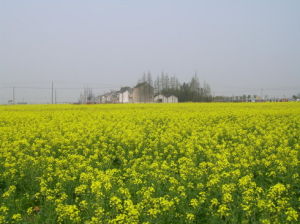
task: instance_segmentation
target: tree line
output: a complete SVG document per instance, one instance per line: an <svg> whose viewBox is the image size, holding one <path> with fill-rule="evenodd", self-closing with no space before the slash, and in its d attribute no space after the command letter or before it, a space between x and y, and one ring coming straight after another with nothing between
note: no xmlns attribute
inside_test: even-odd
<svg viewBox="0 0 300 224"><path fill-rule="evenodd" d="M213 98L212 99L211 89L208 83L204 82L200 83L199 77L195 72L194 76L193 76L190 81L181 83L176 76L173 75L171 76L166 73L162 72L161 74L157 76L154 81L150 72L143 74L142 78L137 83L147 83L154 88L154 95L162 94L168 96L173 95L178 97L179 102L211 102Z"/></svg>

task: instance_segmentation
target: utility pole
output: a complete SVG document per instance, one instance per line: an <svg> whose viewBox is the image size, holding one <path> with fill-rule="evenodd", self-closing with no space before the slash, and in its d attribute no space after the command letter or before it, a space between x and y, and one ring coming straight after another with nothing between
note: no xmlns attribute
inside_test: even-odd
<svg viewBox="0 0 300 224"><path fill-rule="evenodd" d="M55 104L57 104L57 89L55 89Z"/></svg>
<svg viewBox="0 0 300 224"><path fill-rule="evenodd" d="M13 87L13 104L15 104L15 87Z"/></svg>
<svg viewBox="0 0 300 224"><path fill-rule="evenodd" d="M54 91L53 86L54 88L53 82L52 80L51 91L51 102L53 105L54 101Z"/></svg>

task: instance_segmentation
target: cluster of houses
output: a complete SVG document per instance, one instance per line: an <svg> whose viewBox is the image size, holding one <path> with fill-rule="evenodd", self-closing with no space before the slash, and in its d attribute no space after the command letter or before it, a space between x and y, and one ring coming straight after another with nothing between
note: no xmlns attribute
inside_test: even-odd
<svg viewBox="0 0 300 224"><path fill-rule="evenodd" d="M146 82L145 82L137 84L134 88L128 87L123 87L118 91L111 91L102 95L99 96L95 98L96 103L178 103L178 97L177 97L173 95L166 96L161 94L157 95L154 94L154 88Z"/></svg>

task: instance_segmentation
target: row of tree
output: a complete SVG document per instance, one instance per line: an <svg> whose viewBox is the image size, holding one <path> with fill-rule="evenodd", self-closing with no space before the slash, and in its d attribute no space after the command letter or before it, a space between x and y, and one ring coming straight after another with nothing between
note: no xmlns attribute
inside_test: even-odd
<svg viewBox="0 0 300 224"><path fill-rule="evenodd" d="M181 83L176 76L171 76L165 73L161 73L153 82L152 76L150 72L147 73L144 73L143 77L139 81L139 83L147 83L153 87L154 87L154 94L157 95L162 94L167 96L170 95L174 95L178 97L179 102L208 102L212 101L212 97L211 90L210 86L205 82L201 84L196 73L189 82L185 82Z"/></svg>

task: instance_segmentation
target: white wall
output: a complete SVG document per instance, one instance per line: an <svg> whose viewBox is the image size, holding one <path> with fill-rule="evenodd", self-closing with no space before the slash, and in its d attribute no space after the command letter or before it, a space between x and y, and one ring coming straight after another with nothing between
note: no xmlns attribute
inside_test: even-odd
<svg viewBox="0 0 300 224"><path fill-rule="evenodd" d="M178 103L178 98L177 97L172 95L173 96L168 97L167 100L168 103Z"/></svg>
<svg viewBox="0 0 300 224"><path fill-rule="evenodd" d="M162 103L167 103L167 97L166 97L163 95L159 95L155 97L154 100L156 102L158 102L160 99Z"/></svg>
<svg viewBox="0 0 300 224"><path fill-rule="evenodd" d="M119 98L119 102L122 103L129 103L129 96L130 94L128 90L122 93L120 93Z"/></svg>

